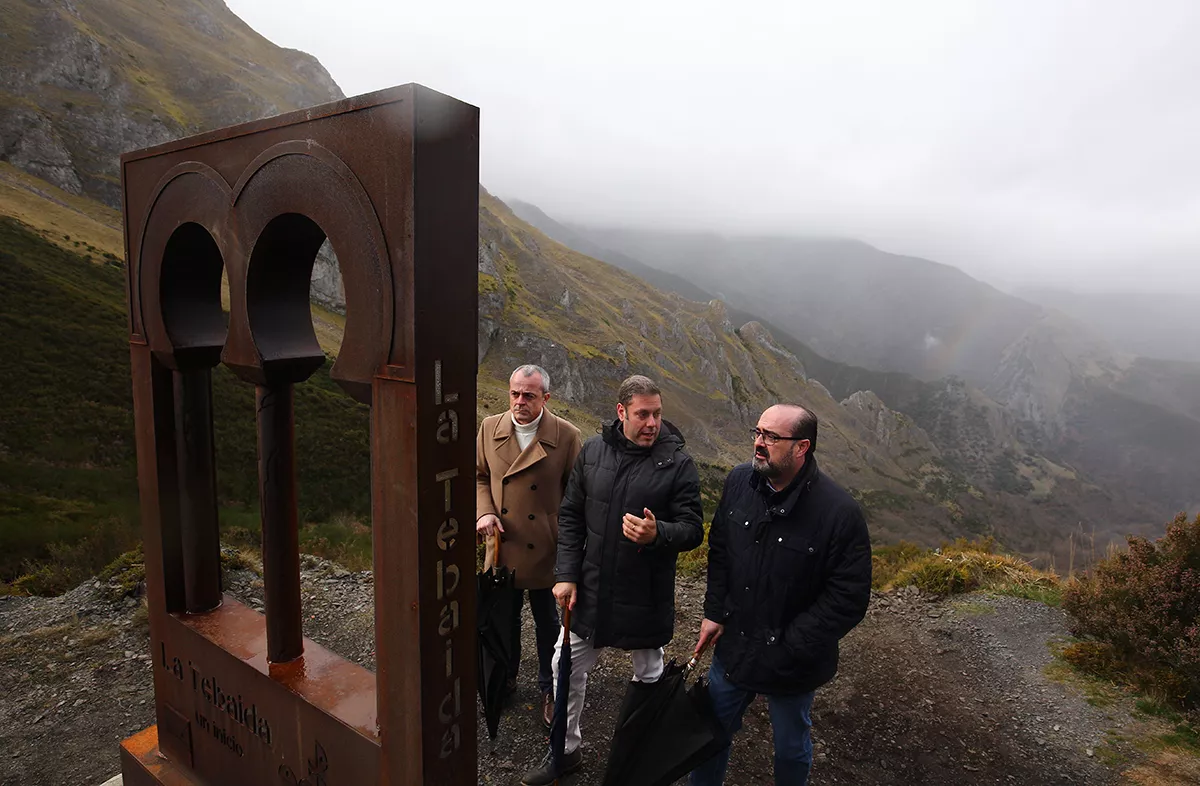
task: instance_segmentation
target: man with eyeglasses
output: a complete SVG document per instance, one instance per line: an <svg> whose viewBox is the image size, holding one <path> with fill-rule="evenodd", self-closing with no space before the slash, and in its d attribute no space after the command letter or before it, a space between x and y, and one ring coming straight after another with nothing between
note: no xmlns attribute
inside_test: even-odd
<svg viewBox="0 0 1200 786"><path fill-rule="evenodd" d="M768 697L775 749L774 782L779 786L802 786L807 782L812 760L810 711L816 689L830 680L837 671L838 641L865 617L871 586L871 549L863 511L850 495L819 470L815 455L818 422L815 415L801 406L782 404L764 410L753 433L754 451L752 460L735 468L729 475L710 532L705 614L696 651L715 643L709 690L717 716L732 736L741 726L743 713L758 693ZM716 786L723 782L730 752L728 748L691 774L691 786Z"/></svg>
<svg viewBox="0 0 1200 786"><path fill-rule="evenodd" d="M494 538L500 538L499 564L514 570L516 587L513 637L517 644L506 685L509 695L515 691L520 659L521 610L526 589L534 622L539 667L540 711L543 724L549 728L553 712L551 663L560 622L552 591L557 550L559 508L568 477L582 446L579 429L544 406L550 398L550 377L544 369L535 365L523 365L513 372L509 381L509 411L485 418L477 434L477 533L488 541L484 567L492 567Z"/></svg>

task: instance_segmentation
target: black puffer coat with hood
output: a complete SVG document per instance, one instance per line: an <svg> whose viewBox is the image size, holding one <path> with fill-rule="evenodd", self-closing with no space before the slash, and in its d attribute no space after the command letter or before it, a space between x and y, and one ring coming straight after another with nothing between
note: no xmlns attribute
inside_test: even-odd
<svg viewBox="0 0 1200 786"><path fill-rule="evenodd" d="M617 419L585 443L573 469L559 511L556 581L577 584L577 603L572 615L572 631L598 647L614 647L627 650L662 647L673 637L675 609L674 588L677 554L696 548L703 540L702 512L698 471L691 457L684 451L684 438L674 426L665 421L654 445L645 448L627 440ZM643 547L623 536L622 519L627 512L643 517L645 507L652 511L657 521L657 538Z"/></svg>

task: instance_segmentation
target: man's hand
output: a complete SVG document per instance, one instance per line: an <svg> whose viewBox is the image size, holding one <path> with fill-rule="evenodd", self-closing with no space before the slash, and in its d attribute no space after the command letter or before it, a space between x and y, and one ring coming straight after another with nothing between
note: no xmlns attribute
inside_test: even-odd
<svg viewBox="0 0 1200 786"><path fill-rule="evenodd" d="M630 540L640 545L649 545L655 541L657 534L657 528L655 516L648 508L644 508L645 518L640 518L631 514L625 514L623 518L623 534Z"/></svg>
<svg viewBox="0 0 1200 786"><path fill-rule="evenodd" d="M573 609L577 599L577 595L576 584L572 582L557 582L551 591L559 604L559 605L567 609Z"/></svg>
<svg viewBox="0 0 1200 786"><path fill-rule="evenodd" d="M702 620L699 639L694 651L694 655L699 656L705 649L711 645L715 645L717 641L723 633L725 625L717 623L706 618Z"/></svg>
<svg viewBox="0 0 1200 786"><path fill-rule="evenodd" d="M484 537L490 537L497 532L503 533L504 529L498 517L493 514L486 514L477 519L476 530L477 534Z"/></svg>

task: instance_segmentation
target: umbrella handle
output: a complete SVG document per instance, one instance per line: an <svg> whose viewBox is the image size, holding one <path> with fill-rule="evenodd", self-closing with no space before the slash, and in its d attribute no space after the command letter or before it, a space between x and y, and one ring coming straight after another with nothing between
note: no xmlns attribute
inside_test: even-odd
<svg viewBox="0 0 1200 786"><path fill-rule="evenodd" d="M704 646L697 652L691 658L684 667L684 674L690 674L693 669L697 666L700 659L703 655L708 646L708 642L706 642Z"/></svg>
<svg viewBox="0 0 1200 786"><path fill-rule="evenodd" d="M569 643L570 630L571 610L569 606L564 609L563 630L563 646L566 647Z"/></svg>
<svg viewBox="0 0 1200 786"><path fill-rule="evenodd" d="M495 532L493 536L494 541L493 550L493 557L492 562L493 568L499 570L500 546L501 541L499 532Z"/></svg>

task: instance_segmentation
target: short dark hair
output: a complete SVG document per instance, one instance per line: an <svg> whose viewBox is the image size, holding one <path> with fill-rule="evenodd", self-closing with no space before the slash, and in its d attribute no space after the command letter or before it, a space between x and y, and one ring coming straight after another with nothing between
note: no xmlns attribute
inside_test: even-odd
<svg viewBox="0 0 1200 786"><path fill-rule="evenodd" d="M661 390L651 379L642 375L632 375L623 381L619 389L618 399L622 406L628 407L635 395L661 395Z"/></svg>
<svg viewBox="0 0 1200 786"><path fill-rule="evenodd" d="M818 417L809 410L799 405L793 404L786 404L796 415L792 430L792 436L810 441L809 453L815 453L817 444L818 426Z"/></svg>

